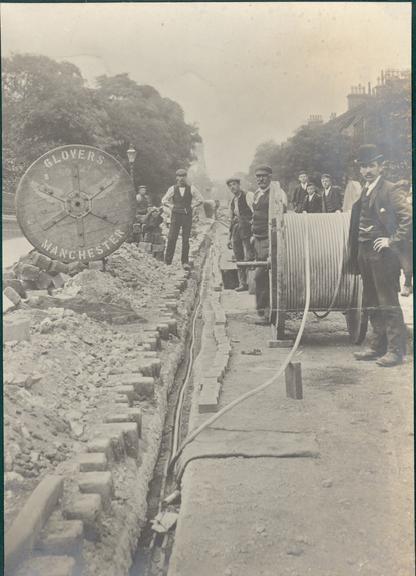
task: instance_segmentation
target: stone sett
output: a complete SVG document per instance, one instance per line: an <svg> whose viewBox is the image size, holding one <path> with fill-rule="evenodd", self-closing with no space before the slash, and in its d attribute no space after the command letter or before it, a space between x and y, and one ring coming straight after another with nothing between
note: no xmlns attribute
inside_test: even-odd
<svg viewBox="0 0 416 576"><path fill-rule="evenodd" d="M101 471L95 472L82 472L78 474L77 479L78 485L81 493L88 494L100 494L103 505L105 508L109 507L114 490L112 475L110 471Z"/></svg>
<svg viewBox="0 0 416 576"><path fill-rule="evenodd" d="M104 452L87 452L77 456L76 460L79 465L80 472L101 471L105 471L108 467L108 463L106 455Z"/></svg>
<svg viewBox="0 0 416 576"><path fill-rule="evenodd" d="M77 494L72 501L66 505L63 511L64 517L70 520L79 520L83 522L84 530L84 534L87 539L92 541L96 541L100 539L100 525L102 512L103 508L100 494L96 493L90 493L86 494Z"/></svg>
<svg viewBox="0 0 416 576"><path fill-rule="evenodd" d="M76 557L80 557L82 553L83 524L81 520L62 520L50 522L36 545L36 549L43 553L55 555L72 555Z"/></svg>
<svg viewBox="0 0 416 576"><path fill-rule="evenodd" d="M112 441L110 437L99 437L101 438L96 438L87 443L87 451L90 453L95 453L99 452L104 454L107 460L111 460L114 457L112 449Z"/></svg>
<svg viewBox="0 0 416 576"><path fill-rule="evenodd" d="M99 437L110 438L111 442L111 447L113 455L115 460L119 460L124 457L125 451L124 440L122 430L115 428L113 424L102 424L94 430L95 437Z"/></svg>
<svg viewBox="0 0 416 576"><path fill-rule="evenodd" d="M19 293L12 287L8 286L3 290L3 294L16 306L21 302L21 297Z"/></svg>
<svg viewBox="0 0 416 576"><path fill-rule="evenodd" d="M22 340L30 341L30 321L27 319L11 319L3 320L3 342L14 341L24 341Z"/></svg>
<svg viewBox="0 0 416 576"><path fill-rule="evenodd" d="M76 564L74 558L67 556L58 556L55 555L51 556L44 556L32 559L27 561L21 566L15 576L76 576Z"/></svg>

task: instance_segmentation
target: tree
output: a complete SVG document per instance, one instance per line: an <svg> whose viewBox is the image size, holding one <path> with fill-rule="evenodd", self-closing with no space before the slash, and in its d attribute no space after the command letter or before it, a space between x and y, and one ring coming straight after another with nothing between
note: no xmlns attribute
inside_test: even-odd
<svg viewBox="0 0 416 576"><path fill-rule="evenodd" d="M286 143L280 145L272 141L265 142L257 148L254 160L250 167L250 173L253 178L255 168L258 164L265 163L270 165L276 178L280 180L283 186L287 187L292 180L296 179L300 170L305 170L315 182L319 183L320 175L326 172L331 174L335 180L340 180L345 172L347 165L351 162L352 152L352 146L351 141L348 137L333 131L330 127L324 125L317 127L302 126Z"/></svg>
<svg viewBox="0 0 416 576"><path fill-rule="evenodd" d="M57 146L74 143L105 147L111 139L107 129L108 121L105 110L99 107L99 102L94 91L85 87L83 78L77 67L67 62L58 63L44 56L17 54L2 60L3 131L3 176L6 186L14 191L18 180L26 168L40 155Z"/></svg>
<svg viewBox="0 0 416 576"><path fill-rule="evenodd" d="M150 86L141 86L129 78L127 74L122 74L111 77L102 76L97 79L98 85L97 95L109 118L110 131L114 136L114 144L107 150L122 161L126 158L126 149L132 144L137 151L137 156L134 165L134 177L136 184L145 184L156 202L172 183L176 169L180 167L187 168L194 157L193 150L194 144L201 141L195 126L185 123L182 108L175 102L167 98L162 98L158 92Z"/></svg>
<svg viewBox="0 0 416 576"><path fill-rule="evenodd" d="M138 152L134 168L135 183L146 185L157 201L170 184L178 167L188 167L194 156L193 145L201 140L196 127L185 123L182 108L174 101L163 97L151 86L139 85L124 74L112 77L100 76L97 89L88 88L78 68L69 62L56 62L44 56L28 54L17 54L2 60L3 128L3 190L15 193L18 181L27 167L42 154L57 146L77 143L96 146L114 155L128 168L126 152L131 144Z"/></svg>

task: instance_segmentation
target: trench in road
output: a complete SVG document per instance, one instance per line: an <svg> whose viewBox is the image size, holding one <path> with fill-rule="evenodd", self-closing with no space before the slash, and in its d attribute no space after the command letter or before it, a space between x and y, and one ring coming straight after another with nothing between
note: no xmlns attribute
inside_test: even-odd
<svg viewBox="0 0 416 576"><path fill-rule="evenodd" d="M192 341L194 341L194 350L193 359L195 360L200 350L202 329L203 325L201 311L196 302L195 309L196 318L194 331L192 328L192 318L190 324L184 347L185 355L176 373L174 383L168 399L168 405L158 458L150 484L147 499L148 508L146 524L142 531L129 573L130 576L163 576L167 573L169 558L174 541L174 530L165 534L156 534L152 529L152 521L159 511L161 501L176 489L176 485L171 477L166 478L166 468L172 455L171 454L175 415L179 396L185 379L190 360L189 353ZM193 362L190 368L190 375L183 398L179 437L179 444L186 437L194 385ZM202 276L200 301L202 304L205 294Z"/></svg>

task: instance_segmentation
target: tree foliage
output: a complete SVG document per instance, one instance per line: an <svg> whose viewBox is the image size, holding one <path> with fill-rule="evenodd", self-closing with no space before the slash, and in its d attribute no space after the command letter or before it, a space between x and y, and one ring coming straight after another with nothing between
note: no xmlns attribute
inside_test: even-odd
<svg viewBox="0 0 416 576"><path fill-rule="evenodd" d="M136 184L146 184L156 200L172 182L177 167L188 167L193 157L193 147L200 139L196 128L185 122L182 109L177 103L162 97L153 87L139 85L124 74L111 77L103 76L98 79L98 87L94 89L87 87L79 69L69 62L56 62L44 56L28 54L16 54L2 60L3 134L3 188L8 192L14 192L20 177L30 164L43 153L57 146L76 143L96 146L113 154L128 168L126 152L131 144L137 149L137 157L134 166L134 177Z"/></svg>
<svg viewBox="0 0 416 576"><path fill-rule="evenodd" d="M254 169L258 164L267 163L273 168L274 173L284 186L297 179L300 170L305 170L315 182L319 184L321 174L326 172L331 174L337 182L341 183L343 177L353 165L360 145L373 142L379 146L385 157L394 168L397 179L410 176L411 168L411 101L410 80L392 78L379 88L376 96L371 98L368 103L350 111L333 121L320 125L307 125L300 127L292 137L282 144L271 141L266 141L257 147L250 169L250 176L254 183ZM352 120L350 126L357 126L345 131L345 120Z"/></svg>

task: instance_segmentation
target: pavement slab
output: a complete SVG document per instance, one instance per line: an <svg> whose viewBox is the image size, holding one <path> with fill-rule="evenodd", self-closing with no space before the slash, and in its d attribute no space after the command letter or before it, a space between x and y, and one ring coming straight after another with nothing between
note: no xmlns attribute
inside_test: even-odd
<svg viewBox="0 0 416 576"><path fill-rule="evenodd" d="M403 365L389 369L378 368L374 362L355 362L352 353L359 348L349 343L344 315L333 312L322 321L308 315L305 333L294 360L301 363L304 399L287 399L284 375L264 391L241 404L216 421L187 447L182 457L182 502L168 576L306 576L407 576L414 571L413 393L413 362L409 355ZM253 296L224 290L221 300L227 314L227 332L232 345L231 359L222 386L219 409L277 373L290 350L269 348L270 329L254 325ZM287 321L287 332L295 337L301 321L300 315ZM212 415L193 412L190 427L195 428ZM318 457L298 457L303 449ZM406 316L410 325L410 313L407 309Z"/></svg>

